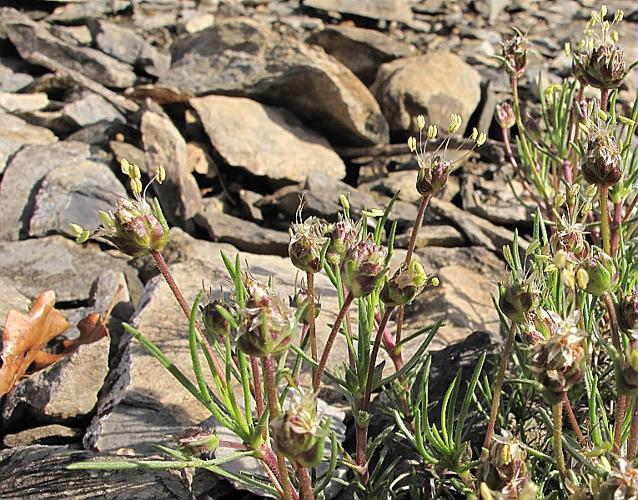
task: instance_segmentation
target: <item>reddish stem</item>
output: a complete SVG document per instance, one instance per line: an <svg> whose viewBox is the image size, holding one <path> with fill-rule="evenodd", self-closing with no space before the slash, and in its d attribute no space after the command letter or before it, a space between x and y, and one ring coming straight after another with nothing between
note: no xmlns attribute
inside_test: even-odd
<svg viewBox="0 0 638 500"><path fill-rule="evenodd" d="M620 229L622 221L622 203L619 202L614 204L612 220L611 231L611 244L610 246L611 256L614 256L617 251L619 243Z"/></svg>
<svg viewBox="0 0 638 500"><path fill-rule="evenodd" d="M250 359L253 378L253 393L255 398L257 413L258 420L260 420L263 414L264 410L264 405L261 379L258 361L255 357L251 356ZM266 430L264 427L263 433L265 436Z"/></svg>
<svg viewBox="0 0 638 500"><path fill-rule="evenodd" d="M587 445L587 441L585 437L580 428L567 393L565 392L563 395L563 405L564 409L567 413L568 419L573 430L576 435L581 447L585 448Z"/></svg>
<svg viewBox="0 0 638 500"><path fill-rule="evenodd" d="M307 468L302 466L298 466L297 471L300 483L301 497L302 500L314 500L315 497L313 492L311 480L308 472Z"/></svg>
<svg viewBox="0 0 638 500"><path fill-rule="evenodd" d="M321 379L325 370L329 355L333 345L342 322L354 298L353 293L348 293L334 323L326 343L314 380L313 386L315 393L320 389Z"/></svg>

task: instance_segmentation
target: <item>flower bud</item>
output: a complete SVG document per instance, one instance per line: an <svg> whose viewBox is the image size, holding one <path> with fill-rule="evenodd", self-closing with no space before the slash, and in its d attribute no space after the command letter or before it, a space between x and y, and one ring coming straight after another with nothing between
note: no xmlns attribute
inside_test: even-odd
<svg viewBox="0 0 638 500"><path fill-rule="evenodd" d="M622 160L619 148L614 138L609 135L598 133L589 138L586 147L586 151L583 164L581 168L583 176L588 183L598 186L611 186L617 183L621 179L622 173Z"/></svg>
<svg viewBox="0 0 638 500"><path fill-rule="evenodd" d="M421 292L427 283L428 277L419 261L412 260L407 267L403 266L395 272L393 276L386 282L381 291L380 298L387 306L398 306L408 304Z"/></svg>
<svg viewBox="0 0 638 500"><path fill-rule="evenodd" d="M222 340L232 333L232 328L230 323L219 311L218 307L224 307L232 316L236 316L237 305L233 302L217 299L200 306L200 310L202 315L202 319L206 332L216 336Z"/></svg>
<svg viewBox="0 0 638 500"><path fill-rule="evenodd" d="M247 294L246 304L241 314L238 329L237 346L248 355L259 357L277 356L283 353L289 346L292 335L298 326L293 313L274 293L270 288L245 275L244 282Z"/></svg>
<svg viewBox="0 0 638 500"><path fill-rule="evenodd" d="M312 392L299 390L294 392L288 409L283 414L276 417L270 424L275 449L295 464L307 467L312 467L319 464L323 454L327 432L327 421L322 423L322 415L318 413L316 398Z"/></svg>
<svg viewBox="0 0 638 500"><path fill-rule="evenodd" d="M327 239L324 235L325 223L315 217L311 217L302 223L298 223L292 224L290 231L290 241L288 249L289 256L293 264L302 271L316 273L323 268L322 253L323 246Z"/></svg>
<svg viewBox="0 0 638 500"><path fill-rule="evenodd" d="M355 298L369 295L375 288L385 273L385 261L387 254L383 248L375 243L370 235L367 240L358 242L349 250L344 259L342 265L342 274L343 284L347 289Z"/></svg>
<svg viewBox="0 0 638 500"><path fill-rule="evenodd" d="M524 322L528 313L536 309L539 303L538 292L531 283L520 282L499 286L499 306L504 314L512 321L518 323Z"/></svg>
<svg viewBox="0 0 638 500"><path fill-rule="evenodd" d="M161 251L169 241L169 231L158 203L149 204L143 199L132 200L121 198L116 201L116 209L114 215L101 212L100 217L104 226L104 237L113 243L119 250L128 255L135 257L147 255L152 251Z"/></svg>
<svg viewBox="0 0 638 500"><path fill-rule="evenodd" d="M594 296L601 296L608 292L613 284L615 273L615 269L612 258L600 251L596 256L589 257L581 262L576 272L576 281L581 289Z"/></svg>
<svg viewBox="0 0 638 500"><path fill-rule="evenodd" d="M505 498L518 498L518 493L530 479L526 463L526 453L518 441L507 431L502 431L502 436L495 435L487 455L483 459L481 471L483 480L491 490L495 490L503 494Z"/></svg>
<svg viewBox="0 0 638 500"><path fill-rule="evenodd" d="M518 30L514 28L514 31L506 41L502 43L502 57L506 68L510 74L519 77L523 74L527 63L527 49L528 41L526 35L524 35Z"/></svg>
<svg viewBox="0 0 638 500"><path fill-rule="evenodd" d="M546 341L536 345L533 350L531 370L537 374L538 381L546 388L543 394L548 403L553 405L562 401L563 395L581 379L582 373L581 367L585 356L585 351L583 344L587 334L578 327L578 314L573 314L563 321L557 314L549 313L554 323L553 329L556 333Z"/></svg>
<svg viewBox="0 0 638 500"><path fill-rule="evenodd" d="M451 165L449 161L445 161L440 156L436 156L427 164L421 164L417 175L416 188L419 193L423 196L431 196L436 194L444 188L447 182Z"/></svg>
<svg viewBox="0 0 638 500"><path fill-rule="evenodd" d="M290 307L298 311L303 311L300 318L298 312L297 316L300 321L306 325L310 323L310 313L308 292L306 288L299 288L293 296L289 296L289 303ZM321 309L321 297L315 295L314 314L315 319L319 316Z"/></svg>
<svg viewBox="0 0 638 500"><path fill-rule="evenodd" d="M348 250L356 244L359 238L359 227L351 222L349 218L343 218L340 216L339 220L328 229L327 234L330 241L326 255L327 260L334 265L340 265Z"/></svg>
<svg viewBox="0 0 638 500"><path fill-rule="evenodd" d="M511 104L508 100L496 105L496 120L500 127L504 129L508 129L514 126L516 122L516 118Z"/></svg>
<svg viewBox="0 0 638 500"><path fill-rule="evenodd" d="M627 74L623 48L615 43L610 41L594 48L586 52L574 56L574 60L578 76L591 86L600 89L614 89L620 87Z"/></svg>
<svg viewBox="0 0 638 500"><path fill-rule="evenodd" d="M638 286L633 294L624 297L621 300L618 307L619 311L618 317L621 328L626 331L634 330L638 330Z"/></svg>

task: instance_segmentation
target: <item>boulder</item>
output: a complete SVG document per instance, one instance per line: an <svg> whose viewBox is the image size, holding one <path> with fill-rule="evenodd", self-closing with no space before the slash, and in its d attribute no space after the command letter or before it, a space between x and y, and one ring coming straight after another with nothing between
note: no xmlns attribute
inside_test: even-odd
<svg viewBox="0 0 638 500"><path fill-rule="evenodd" d="M481 96L481 78L478 72L466 63L456 54L445 52L435 52L426 54L394 60L381 66L372 88L381 106L392 131L411 135L417 130L416 117L420 114L425 115L426 123L436 125L442 133L448 130L451 113L458 113L466 124L479 103Z"/></svg>
<svg viewBox="0 0 638 500"><path fill-rule="evenodd" d="M394 59L408 57L415 53L414 46L397 40L388 35L375 30L343 25L327 26L327 28L310 36L306 41L322 47L326 52L337 59L351 70L363 82L370 85L374 80L379 66Z"/></svg>
<svg viewBox="0 0 638 500"><path fill-rule="evenodd" d="M0 92L0 109L10 113L18 113L41 110L49 105L49 99L45 93L20 94L5 92Z"/></svg>
<svg viewBox="0 0 638 500"><path fill-rule="evenodd" d="M0 113L0 175L3 173L9 160L22 146L32 144L49 144L57 141L57 137L49 130L45 128L32 125L17 117L6 113Z"/></svg>
<svg viewBox="0 0 638 500"><path fill-rule="evenodd" d="M302 5L328 12L335 11L340 13L354 15L377 20L398 21L408 23L413 19L413 14L408 1L404 0L304 0Z"/></svg>
<svg viewBox="0 0 638 500"><path fill-rule="evenodd" d="M318 48L305 45L297 40L276 33L255 21L245 18L221 20L211 27L177 40L172 47L172 68L160 81L197 95L214 93L247 97L256 97L291 110L307 124L318 130L331 140L346 145L366 145L389 142L387 124L374 97L350 70Z"/></svg>
<svg viewBox="0 0 638 500"><path fill-rule="evenodd" d="M65 105L63 109L64 116L73 128L79 128L103 122L111 123L116 122L125 123L126 119L114 106L101 96L94 93L85 91L75 100Z"/></svg>
<svg viewBox="0 0 638 500"><path fill-rule="evenodd" d="M320 171L333 178L338 179L345 177L345 167L341 159L332 149L327 141L316 133L304 127L298 119L285 110L264 105L250 99L219 96L209 96L190 100L197 112L215 150L229 166L245 168L250 174L278 183L304 182L309 172Z"/></svg>
<svg viewBox="0 0 638 500"><path fill-rule="evenodd" d="M29 222L29 235L36 237L54 233L75 237L68 224L75 223L84 228L96 228L100 226L99 212L113 210L115 198L127 196L125 189L109 167L104 164L85 160L77 162L66 164L52 170L43 178L35 198L34 210Z"/></svg>

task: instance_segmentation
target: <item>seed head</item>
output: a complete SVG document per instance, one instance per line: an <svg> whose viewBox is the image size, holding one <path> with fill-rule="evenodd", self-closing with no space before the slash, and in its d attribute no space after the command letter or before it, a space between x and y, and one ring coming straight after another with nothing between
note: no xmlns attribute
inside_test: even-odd
<svg viewBox="0 0 638 500"><path fill-rule="evenodd" d="M595 255L587 258L581 262L576 271L576 281L579 287L588 293L594 296L602 296L610 290L614 282L615 274L615 268L612 258L603 252L599 252Z"/></svg>
<svg viewBox="0 0 638 500"><path fill-rule="evenodd" d="M326 226L325 222L315 217L310 217L303 222L292 224L290 231L290 241L288 249L290 259L295 266L301 270L307 272L317 273L323 268L322 253L323 246L327 240L324 234Z"/></svg>
<svg viewBox="0 0 638 500"><path fill-rule="evenodd" d="M202 319L206 332L219 338L223 339L232 334L232 328L231 324L228 320L219 310L221 308L225 309L231 316L236 317L238 308L236 302L229 300L217 299L208 301L207 303L200 306L200 310L202 315Z"/></svg>
<svg viewBox="0 0 638 500"><path fill-rule="evenodd" d="M638 498L638 472L631 463L623 459L620 459L620 464L610 472L607 478L601 486L597 500L630 500Z"/></svg>
<svg viewBox="0 0 638 500"><path fill-rule="evenodd" d="M359 240L359 224L353 224L349 218L345 218L340 215L336 223L331 225L326 229L326 233L330 241L326 255L326 259L331 263L336 266L340 265L349 249L353 247Z"/></svg>
<svg viewBox="0 0 638 500"><path fill-rule="evenodd" d="M636 331L638 328L638 288L637 286L633 293L622 298L619 304L619 312L618 317L621 328L626 331Z"/></svg>
<svg viewBox="0 0 638 500"><path fill-rule="evenodd" d="M583 176L588 183L598 186L611 186L617 183L621 179L622 173L622 161L620 150L614 137L607 133L597 132L590 136L586 145L586 151L583 163L581 168Z"/></svg>
<svg viewBox="0 0 638 500"><path fill-rule="evenodd" d="M577 75L587 83L593 87L600 89L614 89L620 87L627 74L626 65L624 59L624 49L609 39L607 42L598 46L574 55L574 63Z"/></svg>
<svg viewBox="0 0 638 500"><path fill-rule="evenodd" d="M317 412L317 403L315 395L311 391L297 390L293 392L289 407L285 412L274 419L270 425L274 443L275 449L295 464L307 467L317 466L321 460L323 454L328 422L323 420L323 416Z"/></svg>
<svg viewBox="0 0 638 500"><path fill-rule="evenodd" d="M616 374L617 388L620 393L630 396L634 396L638 395L638 348L632 348L631 346L627 348L622 356L616 356L614 363Z"/></svg>
<svg viewBox="0 0 638 500"><path fill-rule="evenodd" d="M447 182L451 165L450 161L445 161L441 156L435 156L426 163L421 164L417 175L416 188L419 193L423 196L431 196L436 194L443 190Z"/></svg>
<svg viewBox="0 0 638 500"><path fill-rule="evenodd" d="M495 490L503 494L505 498L518 498L518 493L530 480L526 462L526 452L521 446L519 441L512 436L508 431L504 430L501 436L495 435L488 453L483 459L482 468L482 479L490 489Z"/></svg>
<svg viewBox="0 0 638 500"><path fill-rule="evenodd" d="M404 265L396 271L392 277L386 282L381 291L380 298L388 306L398 306L411 303L417 295L421 292L428 282L429 278L422 266L417 260L411 260L408 266Z"/></svg>
<svg viewBox="0 0 638 500"><path fill-rule="evenodd" d="M528 41L527 36L517 29L515 27L510 36L502 44L502 59L507 70L511 74L519 78L524 72L527 62L527 55Z"/></svg>
<svg viewBox="0 0 638 500"><path fill-rule="evenodd" d="M301 322L307 325L310 323L310 318L309 314L310 310L309 306L310 300L309 300L307 288L301 287L295 291L294 295L289 296L289 301L290 307L298 311L297 316ZM316 295L315 294L314 315L316 319L321 311L321 297Z"/></svg>
<svg viewBox="0 0 638 500"><path fill-rule="evenodd" d="M539 301L538 291L532 282L513 282L515 283L503 284L499 287L499 306L504 314L512 321L516 323L521 323L525 321L528 313L532 312L538 307Z"/></svg>
<svg viewBox="0 0 638 500"><path fill-rule="evenodd" d="M385 273L385 261L387 254L385 249L375 243L370 235L366 241L360 241L350 248L345 257L342 264L342 276L344 285L347 289L355 298L369 295L376 287Z"/></svg>

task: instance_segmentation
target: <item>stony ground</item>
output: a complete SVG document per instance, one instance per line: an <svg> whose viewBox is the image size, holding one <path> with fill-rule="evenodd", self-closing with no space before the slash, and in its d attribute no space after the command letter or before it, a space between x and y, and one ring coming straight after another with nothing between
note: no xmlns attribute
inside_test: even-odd
<svg viewBox="0 0 638 500"><path fill-rule="evenodd" d="M111 316L111 337L81 347L69 357L20 381L0 406L0 498L66 494L84 499L105 493L110 498L188 498L193 493L219 499L233 490L210 476L197 476L192 484L178 475L164 472L90 475L62 470L64 465L96 452L147 453L168 434L209 417L140 346L122 334L121 321L133 322L187 371L189 364L184 321L172 296L149 261L129 259L100 244L74 245L68 223L97 228L97 210L108 210L114 198L126 192L118 161L124 157L140 166L146 176L159 163L167 168L167 183L153 187L173 228L166 259L189 300L205 285L217 288L226 281L219 251L240 252L257 278L273 278L282 296L293 291L297 272L287 260L288 225L294 218L301 193L305 193L305 214L336 219L338 193L348 191L354 210L383 206L397 189L402 190L392 216L397 222L396 255L400 258L416 213L415 164L405 144L419 112L444 131L452 111L460 114L468 126L489 132L488 144L459 165L441 198L433 200L417 244L417 257L440 279L442 286L421 296L406 319L409 328L447 317L434 348L463 343L475 331L486 348L499 339L498 320L490 299L503 268L499 253L517 228L525 235L530 213L515 201L506 180L511 176L493 120L495 104L507 96L509 82L496 61L501 38L513 25L529 31L532 47L522 91L532 114L540 70L546 83L569 73L570 60L562 51L563 44L576 41L595 1L409 0L72 0L2 1L0 20L0 327L9 308L25 311L40 290L54 289L59 307L73 324L87 312L104 312L120 284L127 290ZM636 2L608 1L609 10L625 9L624 40L628 60L636 59ZM325 278L317 282L323 294L322 326L333 320L337 303ZM619 101L629 104L636 94L633 74ZM337 345L330 363L336 367L346 359L345 347ZM342 418L342 400L328 389L324 394Z"/></svg>

